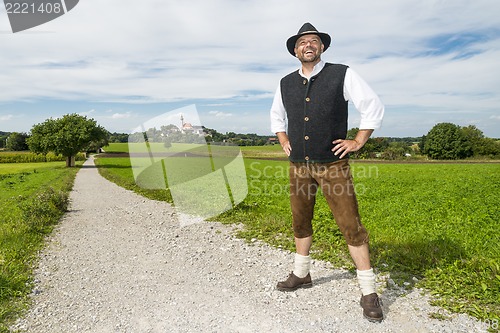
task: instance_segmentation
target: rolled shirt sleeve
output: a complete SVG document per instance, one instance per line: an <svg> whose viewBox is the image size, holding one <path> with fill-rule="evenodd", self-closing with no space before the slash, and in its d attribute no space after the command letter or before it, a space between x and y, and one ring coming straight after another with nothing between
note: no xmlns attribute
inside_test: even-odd
<svg viewBox="0 0 500 333"><path fill-rule="evenodd" d="M286 132L286 111L282 100L281 91L280 85L278 85L271 108L270 112L271 124L271 131L274 133L282 132Z"/></svg>
<svg viewBox="0 0 500 333"><path fill-rule="evenodd" d="M361 115L361 119L359 127L361 129L377 129L381 127L385 109L383 104L378 96L371 88L355 71L348 67L345 77L344 86L344 98L352 102Z"/></svg>

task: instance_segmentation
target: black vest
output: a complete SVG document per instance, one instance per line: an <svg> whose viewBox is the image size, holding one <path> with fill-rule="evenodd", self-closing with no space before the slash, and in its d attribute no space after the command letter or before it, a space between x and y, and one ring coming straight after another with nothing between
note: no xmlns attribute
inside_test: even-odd
<svg viewBox="0 0 500 333"><path fill-rule="evenodd" d="M298 70L284 77L280 83L283 103L286 110L288 122L288 134L292 150L289 159L293 162L308 162L325 163L340 160L331 150L333 146L332 141L339 139L345 139L347 135L348 103L344 98L343 90L345 74L348 66L337 64L326 63L324 67L319 73L308 80L301 76Z"/></svg>

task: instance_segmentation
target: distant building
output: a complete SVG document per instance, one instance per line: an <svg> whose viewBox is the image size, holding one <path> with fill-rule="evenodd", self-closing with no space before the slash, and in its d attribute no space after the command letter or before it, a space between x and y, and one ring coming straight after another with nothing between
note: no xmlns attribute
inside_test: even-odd
<svg viewBox="0 0 500 333"><path fill-rule="evenodd" d="M193 126L191 123L187 122L185 124L183 115L181 113L181 132L185 134L189 133L196 134L200 136L205 136L205 134L202 126Z"/></svg>
<svg viewBox="0 0 500 333"><path fill-rule="evenodd" d="M273 144L273 145L277 143L279 143L279 142L278 138L274 137L270 137L269 139L268 137L268 142L269 144Z"/></svg>

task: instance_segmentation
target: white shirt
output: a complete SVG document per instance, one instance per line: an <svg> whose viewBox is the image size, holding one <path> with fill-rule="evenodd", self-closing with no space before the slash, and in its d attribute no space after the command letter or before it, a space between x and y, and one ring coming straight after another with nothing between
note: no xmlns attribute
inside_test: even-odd
<svg viewBox="0 0 500 333"><path fill-rule="evenodd" d="M384 113L384 106L378 96L362 78L351 68L347 68L344 81L343 91L345 100L352 102L361 115L361 119L359 129L375 129L380 128ZM270 112L271 120L271 130L273 133L282 132L286 132L286 111L282 99L281 89L279 83ZM316 75L322 70L325 65L324 61L320 61L313 69L310 77ZM309 80L309 77L305 76L301 67L298 73L303 77Z"/></svg>

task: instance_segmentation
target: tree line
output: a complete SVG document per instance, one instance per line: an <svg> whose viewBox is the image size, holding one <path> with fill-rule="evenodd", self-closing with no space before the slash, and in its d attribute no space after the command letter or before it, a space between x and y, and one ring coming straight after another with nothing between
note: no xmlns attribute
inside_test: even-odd
<svg viewBox="0 0 500 333"><path fill-rule="evenodd" d="M134 142L146 139L150 142L164 142L166 141L174 143L226 143L231 145L244 146L263 146L268 144L272 144L272 140L269 140L271 136L264 136L253 133L245 134L240 134L233 132L220 133L216 130L202 126L204 135L201 138L199 135L191 133L183 133L174 125L168 125L166 126L161 126L160 129L155 128L151 128L144 132L140 133L127 134L123 133L111 133L109 137L109 142L114 143L121 143Z"/></svg>
<svg viewBox="0 0 500 333"><path fill-rule="evenodd" d="M275 137L252 134L238 134L233 132L221 133L213 129L203 127L203 134L183 133L170 126L163 126L159 129L152 128L142 133L127 134L123 133L111 133L101 126L94 120L77 114L69 114L57 119L48 119L44 122L33 126L30 133L6 132L0 132L0 148L16 151L30 150L36 153L45 153L52 152L66 157L68 166L74 165L72 159L77 153L87 151L96 151L109 143L133 141L135 136L138 140L149 140L153 142L163 142L167 148L172 142L196 143L205 142L216 144L226 144L244 146L258 146L274 144L278 144ZM370 138L360 151L351 153L351 158L364 159L372 159L377 158L391 160L426 158L441 160L453 160L469 158L481 158L500 159L500 140L486 137L482 131L473 125L463 127L450 123L438 123L427 134L421 137L410 137L402 138L380 137ZM353 128L348 131L347 139L353 139L356 135L359 128Z"/></svg>
<svg viewBox="0 0 500 333"><path fill-rule="evenodd" d="M436 124L427 134L421 137L409 138L370 138L361 150L351 155L357 158L381 158L391 160L421 156L438 160L454 160L472 158L500 159L500 140L486 137L483 132L474 125L462 127L454 124L445 122ZM348 131L348 138L354 138L359 129L355 128Z"/></svg>

